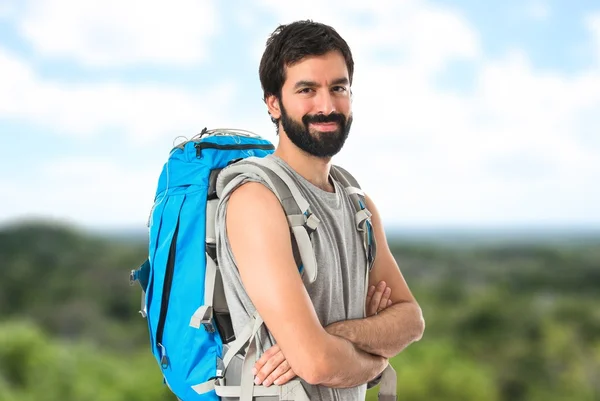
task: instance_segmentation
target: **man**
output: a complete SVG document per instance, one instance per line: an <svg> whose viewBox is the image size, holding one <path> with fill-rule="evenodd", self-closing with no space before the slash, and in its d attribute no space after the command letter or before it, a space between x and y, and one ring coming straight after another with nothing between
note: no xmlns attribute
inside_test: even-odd
<svg viewBox="0 0 600 401"><path fill-rule="evenodd" d="M226 294L236 334L258 310L270 332L261 334L262 355L254 367L255 383L264 385L283 384L298 375L311 400L364 400L367 383L377 377L387 366L389 359L422 336L424 324L420 308L411 293L388 246L379 214L373 201L366 197L377 246L376 258L369 274L369 294L364 283L368 267L361 236L354 224L354 210L341 185L330 176L332 157L342 149L352 124L351 89L354 65L350 48L332 27L307 20L278 27L269 39L260 64L260 78L268 111L279 135L279 142L275 153L269 157L285 170L295 182L321 222L312 239L318 265L318 276L314 283L303 283L293 255L292 239L286 218L279 201L265 182L251 176L224 198L220 207L226 210L217 221L218 251ZM368 297L378 304L383 296L391 300L377 311L365 312L365 301Z"/></svg>

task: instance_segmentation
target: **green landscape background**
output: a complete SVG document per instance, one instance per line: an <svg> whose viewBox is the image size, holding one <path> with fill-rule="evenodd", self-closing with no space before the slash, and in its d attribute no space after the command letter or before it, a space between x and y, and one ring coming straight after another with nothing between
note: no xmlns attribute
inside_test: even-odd
<svg viewBox="0 0 600 401"><path fill-rule="evenodd" d="M476 233L462 235L449 231L434 235L390 234L393 251L412 290L422 305L427 325L424 338L391 361L398 372L398 400L499 401L585 401L600 400L600 238L599 234L527 235ZM145 236L93 233L55 223L29 221L0 227L0 401L62 400L67 401L154 401L175 399L163 384L159 370L150 353L145 321L139 314L139 287L129 286L128 275L146 256ZM376 400L376 388L368 392L368 400Z"/></svg>

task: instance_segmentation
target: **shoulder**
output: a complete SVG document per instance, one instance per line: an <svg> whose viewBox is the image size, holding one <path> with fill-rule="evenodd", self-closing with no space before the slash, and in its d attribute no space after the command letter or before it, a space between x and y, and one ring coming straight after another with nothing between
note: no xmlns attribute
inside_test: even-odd
<svg viewBox="0 0 600 401"><path fill-rule="evenodd" d="M288 231L288 227L284 212L278 199L274 193L266 186L262 183L258 182L248 182L241 185L231 192L226 210L226 214L225 223L231 240L235 237L240 241L247 243L254 243L258 241L273 241L275 236L279 236ZM248 232L252 232L252 235L247 235Z"/></svg>
<svg viewBox="0 0 600 401"><path fill-rule="evenodd" d="M255 181L250 181L242 184L231 192L229 196L228 207L228 212L237 211L252 211L255 213L260 213L274 210L272 209L279 205L279 201L273 192L264 183Z"/></svg>

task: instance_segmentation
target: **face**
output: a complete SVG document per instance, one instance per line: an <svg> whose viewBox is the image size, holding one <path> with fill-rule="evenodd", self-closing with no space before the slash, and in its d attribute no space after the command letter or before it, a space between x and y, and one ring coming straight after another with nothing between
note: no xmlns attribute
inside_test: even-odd
<svg viewBox="0 0 600 401"><path fill-rule="evenodd" d="M273 95L267 102L272 116L280 119L280 123L285 135L299 148L310 155L323 158L331 157L339 152L347 139L352 122L350 88L347 68L343 56L338 52L331 52L324 55L308 57L286 69L286 80L282 88L281 99L277 99Z"/></svg>

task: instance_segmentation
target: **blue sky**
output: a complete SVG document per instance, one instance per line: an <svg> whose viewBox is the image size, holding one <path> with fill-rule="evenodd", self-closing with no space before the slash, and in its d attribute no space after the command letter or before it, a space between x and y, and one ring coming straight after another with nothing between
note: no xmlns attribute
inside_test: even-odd
<svg viewBox="0 0 600 401"><path fill-rule="evenodd" d="M179 136L190 137L205 127L236 127L249 129L278 142L265 110L257 74L258 64L267 35L280 23L307 18L331 24L347 39L354 53L356 68L353 90L355 122L346 147L334 161L353 172L378 205L388 227L600 226L600 3L592 1L380 1L303 1L300 5L271 0L217 2L182 0L167 3L111 0L93 2L24 0L0 3L0 187L0 223L31 217L53 218L92 228L144 227L151 206L157 178L174 140Z"/></svg>

